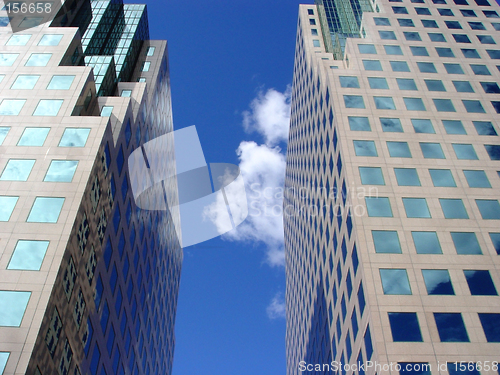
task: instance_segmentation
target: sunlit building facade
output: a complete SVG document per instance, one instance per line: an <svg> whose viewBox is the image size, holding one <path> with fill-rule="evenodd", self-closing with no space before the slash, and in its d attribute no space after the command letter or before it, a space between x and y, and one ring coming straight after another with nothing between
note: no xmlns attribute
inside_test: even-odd
<svg viewBox="0 0 500 375"><path fill-rule="evenodd" d="M500 201L500 6L489 0L384 0L371 3L372 11L363 12L358 35L346 38L344 53L339 58L329 45L334 25L324 23L324 11L333 5L340 14L353 2L323 1L323 5L300 5L296 45L286 176L285 221L287 335L287 374L396 374L405 372L419 374L497 374L500 355Z"/></svg>
<svg viewBox="0 0 500 375"><path fill-rule="evenodd" d="M26 26L13 33L9 26L9 15L5 6L0 14L0 141L0 374L56 375L171 374L175 342L174 325L182 257L182 252L175 227L180 221L165 210L142 210L135 203L131 188L141 178L146 179L148 171L129 173L128 156L147 141L173 131L167 49L166 41L149 41L146 5L125 4L117 0L103 1L68 1L48 20L27 15L12 17L10 21ZM164 186L171 203L177 195L176 183ZM173 150L166 145L163 155L173 163Z"/></svg>

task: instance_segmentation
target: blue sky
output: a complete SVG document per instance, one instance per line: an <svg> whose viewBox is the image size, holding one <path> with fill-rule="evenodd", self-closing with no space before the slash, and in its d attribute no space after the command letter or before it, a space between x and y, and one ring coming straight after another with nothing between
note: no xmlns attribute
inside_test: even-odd
<svg viewBox="0 0 500 375"><path fill-rule="evenodd" d="M228 162L238 164L247 172L247 179L272 188L282 180L285 144L283 130L286 119L286 91L292 80L298 5L309 1L279 0L238 0L234 1L200 0L189 2L156 0L148 2L148 8L151 39L168 39L174 123L176 129L196 124L207 162ZM196 374L285 374L285 319L280 317L285 288L285 268L279 265L282 248L279 218L253 216L229 239L216 239L185 249L176 325L176 343L173 375ZM256 202L261 205L277 203L272 194L270 200Z"/></svg>

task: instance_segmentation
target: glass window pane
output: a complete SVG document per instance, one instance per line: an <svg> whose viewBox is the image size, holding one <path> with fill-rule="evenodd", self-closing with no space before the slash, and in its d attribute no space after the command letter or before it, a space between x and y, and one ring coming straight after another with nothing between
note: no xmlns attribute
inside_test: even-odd
<svg viewBox="0 0 500 375"><path fill-rule="evenodd" d="M439 270L435 269L425 270L423 268L422 272L428 295L455 295L454 291L449 274L448 270Z"/></svg>
<svg viewBox="0 0 500 375"><path fill-rule="evenodd" d="M20 240L19 240L15 248L7 269L16 270L32 270L39 271L41 266L49 244L49 241Z"/></svg>
<svg viewBox="0 0 500 375"><path fill-rule="evenodd" d="M417 65L421 73L437 73L437 71L433 63L429 62L417 62Z"/></svg>
<svg viewBox="0 0 500 375"><path fill-rule="evenodd" d="M498 295L497 291L494 284L489 271L487 270L465 270L463 271L467 281L471 295L484 295L482 296L491 295Z"/></svg>
<svg viewBox="0 0 500 375"><path fill-rule="evenodd" d="M492 37L488 35L476 35L479 40L481 44L496 44L496 43Z"/></svg>
<svg viewBox="0 0 500 375"><path fill-rule="evenodd" d="M389 231L373 230L372 235L374 243L376 253L401 253L401 248L399 239L397 231Z"/></svg>
<svg viewBox="0 0 500 375"><path fill-rule="evenodd" d="M51 128L25 128L25 129L17 145L20 146L43 146L44 143Z"/></svg>
<svg viewBox="0 0 500 375"><path fill-rule="evenodd" d="M72 180L78 164L78 161L64 160L52 160L46 175L43 181L50 182L71 182Z"/></svg>
<svg viewBox="0 0 500 375"><path fill-rule="evenodd" d="M461 49L462 52L465 58L481 58L477 50L473 49Z"/></svg>
<svg viewBox="0 0 500 375"><path fill-rule="evenodd" d="M0 127L0 144L1 146L10 129L10 127Z"/></svg>
<svg viewBox="0 0 500 375"><path fill-rule="evenodd" d="M423 341L417 316L417 314L413 312L389 312L388 314L393 340L395 342L421 342Z"/></svg>
<svg viewBox="0 0 500 375"><path fill-rule="evenodd" d="M452 34L453 37L457 43L471 43L470 39L469 38L466 34Z"/></svg>
<svg viewBox="0 0 500 375"><path fill-rule="evenodd" d="M419 142L424 158L437 159L445 159L445 156L442 149L440 144L439 143Z"/></svg>
<svg viewBox="0 0 500 375"><path fill-rule="evenodd" d="M107 117L111 116L112 112L114 107L112 106L103 106L101 112L101 117Z"/></svg>
<svg viewBox="0 0 500 375"><path fill-rule="evenodd" d="M449 99L432 99L436 108L438 112L456 112L456 110L451 100Z"/></svg>
<svg viewBox="0 0 500 375"><path fill-rule="evenodd" d="M66 90L70 89L71 86L75 77L74 75L54 75L51 80L48 86L47 85L47 89L52 90Z"/></svg>
<svg viewBox="0 0 500 375"><path fill-rule="evenodd" d="M59 147L84 147L90 132L90 128L66 128L59 144Z"/></svg>
<svg viewBox="0 0 500 375"><path fill-rule="evenodd" d="M0 326L9 327L19 327L23 318L29 300L32 292L12 291L6 291L0 290Z"/></svg>
<svg viewBox="0 0 500 375"><path fill-rule="evenodd" d="M410 49L414 57L415 56L429 56L429 55L425 47L419 46L410 46Z"/></svg>
<svg viewBox="0 0 500 375"><path fill-rule="evenodd" d="M131 97L132 91L133 90L122 90L121 95L121 97Z"/></svg>
<svg viewBox="0 0 500 375"><path fill-rule="evenodd" d="M403 53L401 47L398 45L384 45L384 49L386 54L389 55L403 55Z"/></svg>
<svg viewBox="0 0 500 375"><path fill-rule="evenodd" d="M485 93L490 94L496 94L500 93L500 88L496 82L480 82L481 85Z"/></svg>
<svg viewBox="0 0 500 375"><path fill-rule="evenodd" d="M385 97L375 96L374 99L375 104L377 109L394 110L396 109L394 102L392 98L393 97Z"/></svg>
<svg viewBox="0 0 500 375"><path fill-rule="evenodd" d="M65 198L53 197L36 197L27 220L27 222L56 223L59 217Z"/></svg>
<svg viewBox="0 0 500 375"><path fill-rule="evenodd" d="M359 85L358 78L355 76L339 76L339 79L341 87L346 88L357 88L361 87Z"/></svg>
<svg viewBox="0 0 500 375"><path fill-rule="evenodd" d="M14 62L19 55L20 54L14 53L1 53L0 56L0 66L12 66Z"/></svg>
<svg viewBox="0 0 500 375"><path fill-rule="evenodd" d="M11 89L29 89L29 90L33 89L37 82L40 76L38 75L18 75L11 87Z"/></svg>
<svg viewBox="0 0 500 375"><path fill-rule="evenodd" d="M396 78L397 83L400 90L409 90L416 91L418 90L415 81L412 79L400 78Z"/></svg>
<svg viewBox="0 0 500 375"><path fill-rule="evenodd" d="M403 98L407 110L424 111L426 111L426 109L423 102L421 98Z"/></svg>
<svg viewBox="0 0 500 375"><path fill-rule="evenodd" d="M478 134L479 135L483 135L494 136L498 135L492 123L488 121L473 121L473 124Z"/></svg>
<svg viewBox="0 0 500 375"><path fill-rule="evenodd" d="M343 95L345 104L346 109L347 108L357 108L364 109L365 107L363 99L363 97L358 95Z"/></svg>
<svg viewBox="0 0 500 375"><path fill-rule="evenodd" d="M435 131L432 124L430 119L411 119L411 120L415 133L422 133L435 134Z"/></svg>
<svg viewBox="0 0 500 375"><path fill-rule="evenodd" d="M369 121L367 117L366 117L349 116L348 119L350 130L355 131L371 131L371 129Z"/></svg>
<svg viewBox="0 0 500 375"><path fill-rule="evenodd" d="M469 217L466 210L464 205L461 199L454 199L440 198L439 201L445 217L447 219L468 219Z"/></svg>
<svg viewBox="0 0 500 375"><path fill-rule="evenodd" d="M365 200L367 208L368 216L371 217L393 217L392 210L390 204L389 198L385 197L365 197Z"/></svg>
<svg viewBox="0 0 500 375"><path fill-rule="evenodd" d="M58 46L63 36L62 34L45 34L40 40L38 44L40 46Z"/></svg>
<svg viewBox="0 0 500 375"><path fill-rule="evenodd" d="M380 269L380 275L384 292L384 294L389 295L410 295L412 294L410 286L406 269Z"/></svg>
<svg viewBox="0 0 500 375"><path fill-rule="evenodd" d="M500 160L500 145L484 145L487 152L491 160Z"/></svg>
<svg viewBox="0 0 500 375"><path fill-rule="evenodd" d="M399 186L421 186L421 184L416 169L412 168L394 168L395 175Z"/></svg>
<svg viewBox="0 0 500 375"><path fill-rule="evenodd" d="M482 252L475 233L473 232L451 232L451 236L456 250L457 254L464 255L478 255L482 254Z"/></svg>
<svg viewBox="0 0 500 375"><path fill-rule="evenodd" d="M476 199L476 203L480 212L482 219L487 220L500 220L500 205L498 200L483 199Z"/></svg>
<svg viewBox="0 0 500 375"><path fill-rule="evenodd" d="M422 40L419 33L417 32L403 32L403 36L404 35L406 40L409 41L420 41Z"/></svg>
<svg viewBox="0 0 500 375"><path fill-rule="evenodd" d="M13 46L23 46L27 44L32 35L30 34L20 34L16 35L16 34L11 36L6 44L6 45Z"/></svg>
<svg viewBox="0 0 500 375"><path fill-rule="evenodd" d="M490 71L489 70L485 65L471 64L470 65L470 66L473 71L475 75L491 75Z"/></svg>
<svg viewBox="0 0 500 375"><path fill-rule="evenodd" d="M494 342L496 343L500 342L500 314L496 313L478 313L484 332L488 342Z"/></svg>
<svg viewBox="0 0 500 375"><path fill-rule="evenodd" d="M461 64L452 64L444 63L444 68L445 68L447 73L450 74L465 74L464 71L460 65Z"/></svg>
<svg viewBox="0 0 500 375"><path fill-rule="evenodd" d="M19 197L11 196L0 196L0 221L9 221L11 215L14 209Z"/></svg>
<svg viewBox="0 0 500 375"><path fill-rule="evenodd" d="M28 60L25 65L26 66L46 66L48 63L52 55L51 53L33 53Z"/></svg>
<svg viewBox="0 0 500 375"><path fill-rule="evenodd" d="M473 93L474 91L471 85L468 81L452 81L454 85L457 92L462 92Z"/></svg>
<svg viewBox="0 0 500 375"><path fill-rule="evenodd" d="M429 91L436 91L445 92L446 90L441 80L424 80L425 83Z"/></svg>
<svg viewBox="0 0 500 375"><path fill-rule="evenodd" d="M441 342L469 342L469 340L465 326L462 318L461 313L434 313L434 316Z"/></svg>
<svg viewBox="0 0 500 375"><path fill-rule="evenodd" d="M411 158L412 156L407 142L394 142L388 141L387 144L390 156L393 157Z"/></svg>
<svg viewBox="0 0 500 375"><path fill-rule="evenodd" d="M9 352L0 352L0 374L3 374L4 371L10 354Z"/></svg>
<svg viewBox="0 0 500 375"><path fill-rule="evenodd" d="M403 129L399 118L380 118L381 125L384 132L403 132Z"/></svg>
<svg viewBox="0 0 500 375"><path fill-rule="evenodd" d="M418 231L412 231L412 236L416 250L417 254L442 254L442 251L438 237L436 232Z"/></svg>
<svg viewBox="0 0 500 375"><path fill-rule="evenodd" d="M443 34L439 33L428 33L428 35L431 41L436 42L446 42L446 40Z"/></svg>
<svg viewBox="0 0 500 375"><path fill-rule="evenodd" d="M367 185L385 185L385 182L383 176L382 171L380 167L359 167L359 171L361 179L362 184Z"/></svg>
<svg viewBox="0 0 500 375"><path fill-rule="evenodd" d="M462 27L458 21L445 21L445 23L448 29L462 29Z"/></svg>
<svg viewBox="0 0 500 375"><path fill-rule="evenodd" d="M30 174L36 160L18 159L10 159L7 164L2 173L0 177L0 180L7 181L26 181Z"/></svg>
<svg viewBox="0 0 500 375"><path fill-rule="evenodd" d="M20 28L30 28L35 27L40 25L43 20L43 17L24 17L20 24L19 25Z"/></svg>
<svg viewBox="0 0 500 375"><path fill-rule="evenodd" d="M378 60L363 60L363 65L365 70L370 71L382 71L382 67L380 61Z"/></svg>
<svg viewBox="0 0 500 375"><path fill-rule="evenodd" d="M407 7L401 7L393 6L392 8L394 13L397 14L408 14L408 12L406 8Z"/></svg>
<svg viewBox="0 0 500 375"><path fill-rule="evenodd" d="M398 22L401 27L416 27L411 19L406 19L406 18L404 19L398 19Z"/></svg>
<svg viewBox="0 0 500 375"><path fill-rule="evenodd" d="M451 48L439 47L435 47L436 51L440 57L449 57L454 58L455 56Z"/></svg>
<svg viewBox="0 0 500 375"><path fill-rule="evenodd" d="M155 51L155 47L154 46L150 46L149 48L148 46L147 54L145 55L149 56L153 56Z"/></svg>
<svg viewBox="0 0 500 375"><path fill-rule="evenodd" d="M20 112L26 101L25 99L5 99L1 102L0 107L0 115L7 116L15 116L19 115Z"/></svg>
<svg viewBox="0 0 500 375"><path fill-rule="evenodd" d="M468 113L486 113L480 101L478 100L462 100L463 103L465 108Z"/></svg>
<svg viewBox="0 0 500 375"><path fill-rule="evenodd" d="M472 145L470 144L452 144L454 150L457 158L463 160L478 160L478 157Z"/></svg>
<svg viewBox="0 0 500 375"><path fill-rule="evenodd" d="M405 209L406 215L409 218L432 218L425 198L402 198Z"/></svg>
<svg viewBox="0 0 500 375"><path fill-rule="evenodd" d="M353 142L355 151L356 156L378 156L376 148L374 141L358 141L354 140Z"/></svg>
<svg viewBox="0 0 500 375"><path fill-rule="evenodd" d="M409 66L408 65L406 61L390 61L390 63L392 71L397 72L410 72Z"/></svg>
<svg viewBox="0 0 500 375"><path fill-rule="evenodd" d="M401 366L400 369L399 374L402 375L431 375L431 366L429 363L417 362L398 362L399 366Z"/></svg>
<svg viewBox="0 0 500 375"><path fill-rule="evenodd" d="M41 100L40 100L33 114L33 116L57 116L61 107L63 103L63 100L43 99Z"/></svg>
<svg viewBox="0 0 500 375"><path fill-rule="evenodd" d="M489 181L485 172L486 171L480 170L464 170L463 172L467 180L469 187L474 188L491 188L491 185Z"/></svg>
<svg viewBox="0 0 500 375"><path fill-rule="evenodd" d="M459 120L442 120L442 122L447 134L454 134L465 135L466 133L465 129L461 121Z"/></svg>
<svg viewBox="0 0 500 375"><path fill-rule="evenodd" d="M375 46L372 44L358 44L358 49L360 53L365 54L377 54Z"/></svg>
<svg viewBox="0 0 500 375"><path fill-rule="evenodd" d="M489 234L494 248L498 255L500 255L500 233L494 233L490 232Z"/></svg>
<svg viewBox="0 0 500 375"><path fill-rule="evenodd" d="M368 77L368 81L371 89L389 89L386 79L381 77Z"/></svg>

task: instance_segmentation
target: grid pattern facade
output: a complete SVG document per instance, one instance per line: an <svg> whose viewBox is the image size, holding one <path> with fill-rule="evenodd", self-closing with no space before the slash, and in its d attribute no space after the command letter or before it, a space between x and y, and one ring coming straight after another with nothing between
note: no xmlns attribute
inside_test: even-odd
<svg viewBox="0 0 500 375"><path fill-rule="evenodd" d="M0 354L0 374L72 375L135 374L171 374L175 342L174 327L182 254L176 230L180 219L166 211L148 211L137 208L130 185L140 176L130 176L127 159L131 152L150 140L173 130L167 50L165 41L138 40L136 59L130 62L130 82L119 82L114 96L98 97L92 67L62 65L70 55L82 50L77 27L54 27L45 24L14 34L6 30L0 33L0 155ZM141 20L146 13L144 6L129 5L130 17ZM176 184L174 180L165 188L171 203L177 198ZM173 160L173 145L165 144L165 157ZM132 28L126 38L137 33Z"/></svg>
<svg viewBox="0 0 500 375"><path fill-rule="evenodd" d="M322 39L320 16L316 6L301 5L297 33L289 142L287 153L286 194L284 203L287 286L287 370L289 374L301 374L299 364L362 363L371 360L379 363L428 364L430 373L457 373L454 361L474 362L474 371L458 373L497 374L497 367L482 368L482 364L499 360L500 338L499 262L500 246L500 173L499 108L500 6L483 0L401 0L377 2L379 13L364 13L360 29L365 38L347 39L344 58L339 62L328 52ZM376 373L374 368L352 369L343 373ZM327 374L336 372L327 367L305 373ZM399 373L395 368L385 373Z"/></svg>

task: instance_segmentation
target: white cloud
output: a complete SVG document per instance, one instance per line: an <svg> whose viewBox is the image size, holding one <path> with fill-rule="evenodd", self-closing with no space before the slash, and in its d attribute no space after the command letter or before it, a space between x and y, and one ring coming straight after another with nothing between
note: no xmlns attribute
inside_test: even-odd
<svg viewBox="0 0 500 375"><path fill-rule="evenodd" d="M291 88L289 85L285 92L281 93L273 89L269 89L265 94L261 90L257 96L250 104L251 111L247 111L243 112L243 126L248 132L252 132L256 131L264 137L266 145L273 146L283 141L287 141L288 137L290 113Z"/></svg>
<svg viewBox="0 0 500 375"><path fill-rule="evenodd" d="M266 310L268 317L272 320L280 318L285 318L286 314L285 303L282 293L278 292L267 307Z"/></svg>

